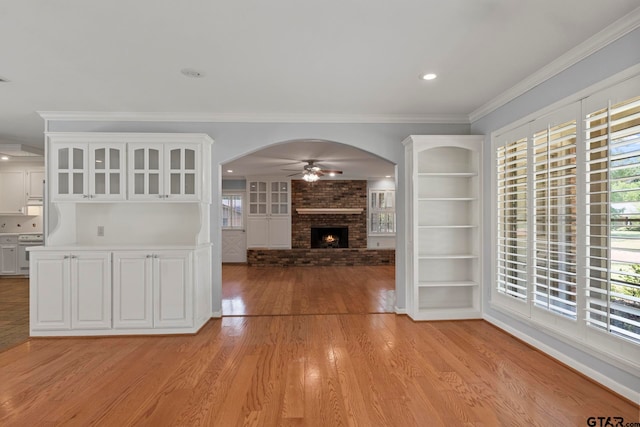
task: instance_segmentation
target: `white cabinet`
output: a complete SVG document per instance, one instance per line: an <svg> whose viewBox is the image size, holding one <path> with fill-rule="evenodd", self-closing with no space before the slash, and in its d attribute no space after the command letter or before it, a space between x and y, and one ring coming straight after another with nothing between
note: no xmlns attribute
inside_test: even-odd
<svg viewBox="0 0 640 427"><path fill-rule="evenodd" d="M84 143L55 142L51 144L52 176L52 201L105 200L113 201L125 200L126 196L124 183L125 177L125 144L116 142Z"/></svg>
<svg viewBox="0 0 640 427"><path fill-rule="evenodd" d="M45 176L45 172L41 170L30 170L26 172L27 195L27 199L34 201L34 200L41 201L43 200L43 193Z"/></svg>
<svg viewBox="0 0 640 427"><path fill-rule="evenodd" d="M291 244L290 190L290 181L261 179L260 178L247 180L248 207L247 222L247 248L290 248Z"/></svg>
<svg viewBox="0 0 640 427"><path fill-rule="evenodd" d="M192 264L190 251L156 251L150 252L126 251L113 254L114 264L113 292L114 300L114 328L169 328L193 326L193 307Z"/></svg>
<svg viewBox="0 0 640 427"><path fill-rule="evenodd" d="M481 153L483 136L412 136L405 141L407 163L408 201L410 205L408 223L412 234L407 262L407 269L412 291L409 297L409 315L415 320L480 318L481 264L480 227L481 223L480 176Z"/></svg>
<svg viewBox="0 0 640 427"><path fill-rule="evenodd" d="M18 257L17 236L0 236L0 274L7 275L18 274Z"/></svg>
<svg viewBox="0 0 640 427"><path fill-rule="evenodd" d="M20 215L24 214L25 202L25 175L23 171L4 171L0 173L0 214L11 215Z"/></svg>
<svg viewBox="0 0 640 427"><path fill-rule="evenodd" d="M164 199L175 200L191 200L196 201L201 198L201 181L202 173L200 145L191 143L155 144L141 143L130 143L128 153L130 161L129 174L129 199L134 200Z"/></svg>
<svg viewBox="0 0 640 427"><path fill-rule="evenodd" d="M75 252L52 251L31 254L30 300L31 330L88 329L111 329L111 283L110 254L99 251Z"/></svg>
<svg viewBox="0 0 640 427"><path fill-rule="evenodd" d="M151 254L138 251L128 251L124 252L114 252L113 257L113 328L153 328L153 265L151 261Z"/></svg>
<svg viewBox="0 0 640 427"><path fill-rule="evenodd" d="M154 275L153 279L154 303L154 327L158 328L189 327L193 326L193 296L191 260L190 253L182 251L161 251L153 253L153 269Z"/></svg>

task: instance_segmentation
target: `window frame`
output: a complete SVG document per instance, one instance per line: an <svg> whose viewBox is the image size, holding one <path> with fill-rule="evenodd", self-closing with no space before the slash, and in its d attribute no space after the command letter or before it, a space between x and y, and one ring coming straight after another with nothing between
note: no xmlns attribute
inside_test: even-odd
<svg viewBox="0 0 640 427"><path fill-rule="evenodd" d="M491 238L492 246L490 307L513 316L530 326L539 329L607 362L631 372L636 372L640 367L640 342L635 342L597 328L588 325L586 319L587 298L586 269L587 260L586 241L587 230L586 189L586 146L585 119L587 115L610 104L617 104L640 95L640 67L636 67L634 74L622 73L615 79L610 79L605 87L602 82L594 86L590 92L583 91L503 128L491 133L491 195L492 199L491 216ZM530 292L526 303L498 291L497 271L498 251L498 181L497 148L505 145L507 140L515 141L519 137L525 136L530 139L535 131L534 123L562 113L562 111L573 112L577 127L576 167L577 226L577 302L577 319L573 321L544 311L535 306ZM532 277L531 249L533 240L532 221L529 220L528 243L529 252L528 263L528 279ZM532 202L533 182L530 169L528 175L527 217L531 216ZM531 291L533 284L529 281L527 291Z"/></svg>
<svg viewBox="0 0 640 427"><path fill-rule="evenodd" d="M367 203L368 208L367 219L367 236L395 236L397 228L396 203L396 193L395 189L369 189ZM393 232L376 232L371 229L373 224L372 217L375 214L391 214L393 217ZM371 207L373 199L377 200L377 195L380 193L385 194L385 199L388 195L393 201L393 206L389 208L375 208Z"/></svg>
<svg viewBox="0 0 640 427"><path fill-rule="evenodd" d="M246 200L245 193L238 191L223 191L221 197L221 206L220 204L221 213L220 217L221 225L222 230L244 230L246 226ZM224 206L222 202L225 198L230 196L233 197L239 197L242 202L242 213L240 217L241 219L241 225L237 226L226 226L223 224L224 218L224 214L223 212Z"/></svg>

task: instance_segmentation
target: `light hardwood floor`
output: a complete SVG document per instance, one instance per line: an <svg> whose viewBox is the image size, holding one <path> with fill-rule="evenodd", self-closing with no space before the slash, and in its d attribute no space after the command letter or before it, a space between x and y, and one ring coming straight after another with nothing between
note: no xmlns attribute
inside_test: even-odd
<svg viewBox="0 0 640 427"><path fill-rule="evenodd" d="M345 312L340 314L320 314L226 317L210 321L196 336L33 339L0 354L0 426L52 425L113 425L314 426L362 425L367 426L561 426L585 426L589 417L623 416L626 422L639 422L639 408L618 397L483 321L436 322L414 322L405 316ZM375 273L355 268L334 286L348 287L348 280ZM279 281L268 276L284 274L273 270L259 273L265 282ZM245 310L252 308L251 298L245 298Z"/></svg>
<svg viewBox="0 0 640 427"><path fill-rule="evenodd" d="M1 277L0 280L0 351L4 350L26 341L29 339L29 281L25 278Z"/></svg>

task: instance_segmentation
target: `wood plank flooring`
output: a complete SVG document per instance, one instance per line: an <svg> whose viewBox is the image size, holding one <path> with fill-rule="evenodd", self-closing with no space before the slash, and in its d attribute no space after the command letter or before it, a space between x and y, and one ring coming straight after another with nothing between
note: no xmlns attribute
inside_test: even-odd
<svg viewBox="0 0 640 427"><path fill-rule="evenodd" d="M222 313L226 316L310 314L368 313L392 312L395 308L395 266L321 267L248 267L243 264L223 264Z"/></svg>
<svg viewBox="0 0 640 427"><path fill-rule="evenodd" d="M0 426L51 425L113 425L312 426L360 425L365 426L584 426L589 416L621 416L628 422L638 422L638 408L612 394L483 321L413 323L408 317L391 314L347 314L331 315L228 317L211 321L195 336L35 339L0 354Z"/></svg>
<svg viewBox="0 0 640 427"><path fill-rule="evenodd" d="M29 281L25 278L0 277L0 351L4 350L26 341L29 339Z"/></svg>
<svg viewBox="0 0 640 427"><path fill-rule="evenodd" d="M210 321L196 336L183 336L34 339L0 353L0 426L52 425L226 426L452 426L585 426L589 417L623 417L626 422L640 422L640 409L483 321L435 322L413 322L407 317L382 312L388 307L388 291L393 289L393 269L361 267L282 269L250 269L245 266L223 266L224 310L232 316Z"/></svg>

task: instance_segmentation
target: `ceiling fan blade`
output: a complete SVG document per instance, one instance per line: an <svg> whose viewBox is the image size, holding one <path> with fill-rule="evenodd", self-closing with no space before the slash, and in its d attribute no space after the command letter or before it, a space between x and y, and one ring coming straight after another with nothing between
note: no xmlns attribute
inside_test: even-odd
<svg viewBox="0 0 640 427"><path fill-rule="evenodd" d="M343 174L343 171L339 170L332 170L322 169L321 172L325 174Z"/></svg>
<svg viewBox="0 0 640 427"><path fill-rule="evenodd" d="M287 175L287 177L290 177L303 174L302 172L298 172L291 174Z"/></svg>

